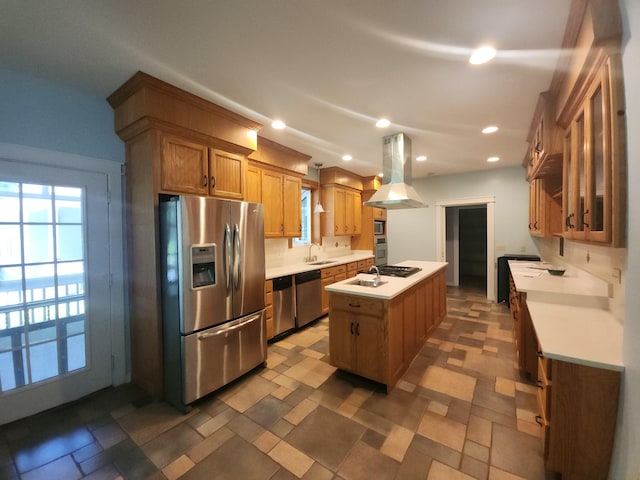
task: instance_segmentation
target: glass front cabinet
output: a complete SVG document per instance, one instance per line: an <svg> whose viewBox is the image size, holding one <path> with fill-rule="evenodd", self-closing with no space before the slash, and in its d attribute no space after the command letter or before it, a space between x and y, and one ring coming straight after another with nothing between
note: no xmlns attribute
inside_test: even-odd
<svg viewBox="0 0 640 480"><path fill-rule="evenodd" d="M624 121L620 60L619 55L601 55L592 72L592 78L585 85L583 100L565 131L563 146L563 236L570 239L610 245L615 247L624 246L625 230L625 210L626 188L625 182Z"/></svg>

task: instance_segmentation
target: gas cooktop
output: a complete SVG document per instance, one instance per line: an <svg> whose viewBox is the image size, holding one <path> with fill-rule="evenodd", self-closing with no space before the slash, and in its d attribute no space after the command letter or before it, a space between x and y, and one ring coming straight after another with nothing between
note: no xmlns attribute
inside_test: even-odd
<svg viewBox="0 0 640 480"><path fill-rule="evenodd" d="M407 277L416 273L420 271L422 268L414 267L403 266L387 265L383 265L378 267L380 275L392 276L399 277Z"/></svg>

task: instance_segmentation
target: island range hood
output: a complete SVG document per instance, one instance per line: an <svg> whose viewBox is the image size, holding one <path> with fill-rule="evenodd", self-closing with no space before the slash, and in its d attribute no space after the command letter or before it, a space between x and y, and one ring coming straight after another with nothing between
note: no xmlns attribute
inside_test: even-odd
<svg viewBox="0 0 640 480"><path fill-rule="evenodd" d="M424 207L426 206L422 201L412 185L411 164L411 139L403 132L383 137L383 183L368 201L362 205L388 209L402 209Z"/></svg>

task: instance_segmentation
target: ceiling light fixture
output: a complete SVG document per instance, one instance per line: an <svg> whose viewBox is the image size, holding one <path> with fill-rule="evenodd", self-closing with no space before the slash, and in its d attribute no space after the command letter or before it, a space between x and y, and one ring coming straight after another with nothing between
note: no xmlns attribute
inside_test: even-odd
<svg viewBox="0 0 640 480"><path fill-rule="evenodd" d="M486 126L482 131L483 134L489 134L497 132L500 129L496 126Z"/></svg>
<svg viewBox="0 0 640 480"><path fill-rule="evenodd" d="M389 120L385 118L380 118L376 123L376 127L381 128L385 128L389 126L390 125L390 121Z"/></svg>
<svg viewBox="0 0 640 480"><path fill-rule="evenodd" d="M487 162L495 162L499 161L499 157L497 156L493 156L488 158L487 157Z"/></svg>
<svg viewBox="0 0 640 480"><path fill-rule="evenodd" d="M475 50L472 54L469 59L469 63L475 65L483 64L488 62L496 56L496 50L492 47L488 46L484 46Z"/></svg>
<svg viewBox="0 0 640 480"><path fill-rule="evenodd" d="M348 161L352 160L352 156L348 154L346 154L342 156L342 160L347 161Z"/></svg>
<svg viewBox="0 0 640 480"><path fill-rule="evenodd" d="M315 206L314 207L314 213L324 213L325 211L323 207L320 202L320 189L319 187L318 196L318 200ZM314 164L317 169L318 179L318 185L321 186L320 177L320 170L323 164L321 163L316 163Z"/></svg>
<svg viewBox="0 0 640 480"><path fill-rule="evenodd" d="M423 155L419 155L421 156L416 157L416 161L420 162L425 161L427 160L427 156Z"/></svg>
<svg viewBox="0 0 640 480"><path fill-rule="evenodd" d="M271 125L272 127L272 128L280 130L286 128L286 124L283 121L279 120L274 120Z"/></svg>

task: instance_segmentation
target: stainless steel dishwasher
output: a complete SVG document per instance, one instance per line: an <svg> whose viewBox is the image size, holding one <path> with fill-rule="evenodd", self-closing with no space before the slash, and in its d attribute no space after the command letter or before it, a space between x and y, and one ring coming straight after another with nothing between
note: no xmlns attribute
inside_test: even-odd
<svg viewBox="0 0 640 480"><path fill-rule="evenodd" d="M274 337L285 333L291 330L295 327L295 322L293 296L293 278L290 274L286 276L273 278L273 315Z"/></svg>
<svg viewBox="0 0 640 480"><path fill-rule="evenodd" d="M321 273L319 269L300 273L295 275L295 285L296 327L300 328L322 316L323 316L322 307L322 296Z"/></svg>

